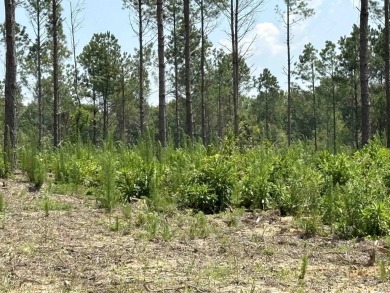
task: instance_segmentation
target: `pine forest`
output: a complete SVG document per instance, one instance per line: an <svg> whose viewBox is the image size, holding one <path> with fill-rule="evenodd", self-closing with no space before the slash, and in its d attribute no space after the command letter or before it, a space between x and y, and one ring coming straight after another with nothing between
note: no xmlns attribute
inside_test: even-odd
<svg viewBox="0 0 390 293"><path fill-rule="evenodd" d="M317 16L332 1L321 0L108 0L129 18L119 29L128 33L129 43L125 45L115 34L120 31L96 31L87 39L82 39L86 18L107 26L111 19L101 19L84 11L96 2L89 0L4 0L4 20L0 25L1 57L5 68L0 74L0 144L0 256L0 292L387 292L390 279L390 53L389 0L333 1L354 7L358 17L347 34L331 37L318 47L317 35L336 34L339 27ZM267 55L255 45L274 41ZM270 16L267 4L281 31L269 22L259 20ZM316 33L300 39L309 24ZM281 33L283 41L277 46L273 37ZM259 36L252 32L264 28Z"/></svg>

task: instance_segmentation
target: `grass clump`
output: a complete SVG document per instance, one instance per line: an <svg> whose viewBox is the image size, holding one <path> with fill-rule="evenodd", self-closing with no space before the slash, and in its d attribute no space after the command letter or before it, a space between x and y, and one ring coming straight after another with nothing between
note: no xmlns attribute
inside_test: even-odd
<svg viewBox="0 0 390 293"><path fill-rule="evenodd" d="M69 211L69 210L73 209L73 205L70 203L65 202L55 199L50 196L46 195L39 203L39 207L43 210L46 217L48 217L50 211Z"/></svg>
<svg viewBox="0 0 390 293"><path fill-rule="evenodd" d="M4 212L5 208L5 204L4 193L2 192L0 192L0 212Z"/></svg>
<svg viewBox="0 0 390 293"><path fill-rule="evenodd" d="M300 273L298 277L299 280L304 280L304 279L306 275L308 264L308 257L306 254L302 256L300 269Z"/></svg>
<svg viewBox="0 0 390 293"><path fill-rule="evenodd" d="M35 149L26 147L26 148L22 149L20 157L20 165L22 170L27 176L29 180L34 186L36 190L39 190L42 186L46 179L47 173L44 154L37 153Z"/></svg>
<svg viewBox="0 0 390 293"><path fill-rule="evenodd" d="M384 261L382 260L381 260L378 265L379 265L380 280L381 282L385 282L388 281L390 276L389 277L389 272Z"/></svg>
<svg viewBox="0 0 390 293"><path fill-rule="evenodd" d="M204 213L200 212L198 212L191 220L189 228L189 235L190 239L201 238L205 238L209 235L210 231L207 218Z"/></svg>

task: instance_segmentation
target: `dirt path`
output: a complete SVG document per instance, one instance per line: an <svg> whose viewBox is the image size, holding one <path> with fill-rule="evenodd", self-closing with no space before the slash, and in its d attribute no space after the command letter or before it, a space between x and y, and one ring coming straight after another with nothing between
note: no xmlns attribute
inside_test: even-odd
<svg viewBox="0 0 390 293"><path fill-rule="evenodd" d="M0 279L0 292L300 292L390 292L389 282L381 280L379 265L381 261L387 266L390 259L382 241L347 241L335 240L329 237L317 237L305 240L300 238L300 234L290 218L281 218L272 212L256 215L251 213L237 214L226 213L222 215L198 219L188 213L173 212L167 216L148 211L141 201L133 204L131 213L123 213L119 207L112 216L97 207L93 200L83 196L46 195L51 210L45 215L45 195L38 192L30 192L23 176L19 174L13 180L8 180L2 190L6 204L5 213L0 216ZM304 278L300 279L303 255L307 255L308 263ZM370 263L370 257L375 246L376 263Z"/></svg>

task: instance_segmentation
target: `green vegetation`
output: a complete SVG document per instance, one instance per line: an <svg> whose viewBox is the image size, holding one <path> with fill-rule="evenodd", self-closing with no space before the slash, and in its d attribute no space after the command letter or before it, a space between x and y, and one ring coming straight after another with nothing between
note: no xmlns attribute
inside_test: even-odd
<svg viewBox="0 0 390 293"><path fill-rule="evenodd" d="M170 147L159 149L152 144L143 144L133 147L126 147L109 143L100 148L79 144L73 146L66 144L56 150L40 152L25 149L21 150L21 167L36 188L49 180L43 170L52 170L54 175L50 182L51 190L68 185L76 186L76 190L85 190L96 199L98 205L110 212L121 203L125 204L123 210L129 227L131 219L131 201L143 199L147 207L145 213L138 214L137 225L145 225L149 239L160 235L168 241L174 231L160 214L173 215L176 209L189 209L197 213L190 224L190 238L207 236L209 232L204 214L212 214L232 209L233 213L228 218L229 226L238 226L234 211L242 208L263 210L274 209L279 210L282 216L287 215L296 217L304 237L312 237L323 231L323 225L328 225L333 233L345 238L370 236L387 236L390 231L390 202L388 198L390 190L390 151L382 146L378 140L374 140L364 148L353 153L343 152L335 155L325 151L308 151L304 143L298 143L286 150L265 144L249 148L241 148L230 141L224 141L221 145L206 147L196 144L183 150ZM43 200L43 210L68 209L72 207L58 207L53 198Z"/></svg>
<svg viewBox="0 0 390 293"><path fill-rule="evenodd" d="M308 256L305 254L302 258L302 264L301 262L300 272L299 277L298 275L299 280L304 280L307 270L308 262Z"/></svg>

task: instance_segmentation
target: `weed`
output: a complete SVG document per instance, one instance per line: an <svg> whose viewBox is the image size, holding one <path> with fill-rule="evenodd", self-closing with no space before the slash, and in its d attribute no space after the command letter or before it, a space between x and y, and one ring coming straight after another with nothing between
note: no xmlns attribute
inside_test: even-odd
<svg viewBox="0 0 390 293"><path fill-rule="evenodd" d="M274 248L272 247L268 247L270 246L266 247L263 250L263 254L270 257L275 255L276 252Z"/></svg>
<svg viewBox="0 0 390 293"><path fill-rule="evenodd" d="M161 235L162 239L166 242L170 241L174 236L174 233L170 227L168 222L165 220L161 222Z"/></svg>
<svg viewBox="0 0 390 293"><path fill-rule="evenodd" d="M389 278L389 273L387 269L384 261L382 259L379 263L380 280L382 282L386 282Z"/></svg>
<svg viewBox="0 0 390 293"><path fill-rule="evenodd" d="M101 158L101 167L100 181L103 187L99 191L97 198L101 205L101 207L105 208L110 213L114 207L119 200L116 188L116 176L115 178L116 170L116 162L112 153L108 152L103 154Z"/></svg>
<svg viewBox="0 0 390 293"><path fill-rule="evenodd" d="M144 226L147 221L147 217L145 213L141 212L140 211L137 215L135 223L135 226L138 227Z"/></svg>
<svg viewBox="0 0 390 293"><path fill-rule="evenodd" d="M49 212L50 208L49 205L49 200L47 196L45 196L43 203L43 208L45 217L48 217L49 216Z"/></svg>
<svg viewBox="0 0 390 293"><path fill-rule="evenodd" d="M321 217L317 215L313 214L308 217L304 217L300 218L298 222L299 226L303 229L303 234L300 236L303 238L310 238L315 236L321 231L322 225Z"/></svg>
<svg viewBox="0 0 390 293"><path fill-rule="evenodd" d="M144 228L147 234L147 239L150 240L156 238L157 235L159 230L161 220L160 219L157 213L147 213L144 225Z"/></svg>
<svg viewBox="0 0 390 293"><path fill-rule="evenodd" d="M122 213L125 219L128 221L131 219L132 212L132 208L130 204L126 203L122 206Z"/></svg>
<svg viewBox="0 0 390 293"><path fill-rule="evenodd" d="M36 244L32 243L23 243L19 248L22 253L27 256L33 257L34 256L38 253L38 246Z"/></svg>
<svg viewBox="0 0 390 293"><path fill-rule="evenodd" d="M206 271L206 275L210 278L214 280L222 280L224 279L232 276L232 273L229 267L224 266L220 265L215 265L217 266L212 266L208 267Z"/></svg>
<svg viewBox="0 0 390 293"><path fill-rule="evenodd" d="M0 228L1 230L5 229L5 222L6 218L5 214L3 214L1 223Z"/></svg>
<svg viewBox="0 0 390 293"><path fill-rule="evenodd" d="M306 254L302 256L302 260L300 269L300 273L298 277L299 280L304 280L307 270L308 264L308 257Z"/></svg>
<svg viewBox="0 0 390 293"><path fill-rule="evenodd" d="M228 227L231 227L236 228L238 226L239 222L239 220L236 214L232 213L229 213L228 216L227 223Z"/></svg>
<svg viewBox="0 0 390 293"><path fill-rule="evenodd" d="M113 225L110 225L110 230L114 232L118 232L119 230L119 218L117 217L115 217L115 221Z"/></svg>
<svg viewBox="0 0 390 293"><path fill-rule="evenodd" d="M4 196L3 192L0 192L0 212L3 212L5 208L5 203Z"/></svg>
<svg viewBox="0 0 390 293"><path fill-rule="evenodd" d="M207 218L202 212L198 212L193 218L190 224L189 231L189 235L190 239L201 238L205 238L209 235L209 231Z"/></svg>
<svg viewBox="0 0 390 293"><path fill-rule="evenodd" d="M44 213L45 213L45 217L48 217L50 211L68 211L72 209L73 207L74 206L70 203L65 202L52 198L48 195L44 195L46 196L38 203L41 209L43 209Z"/></svg>

